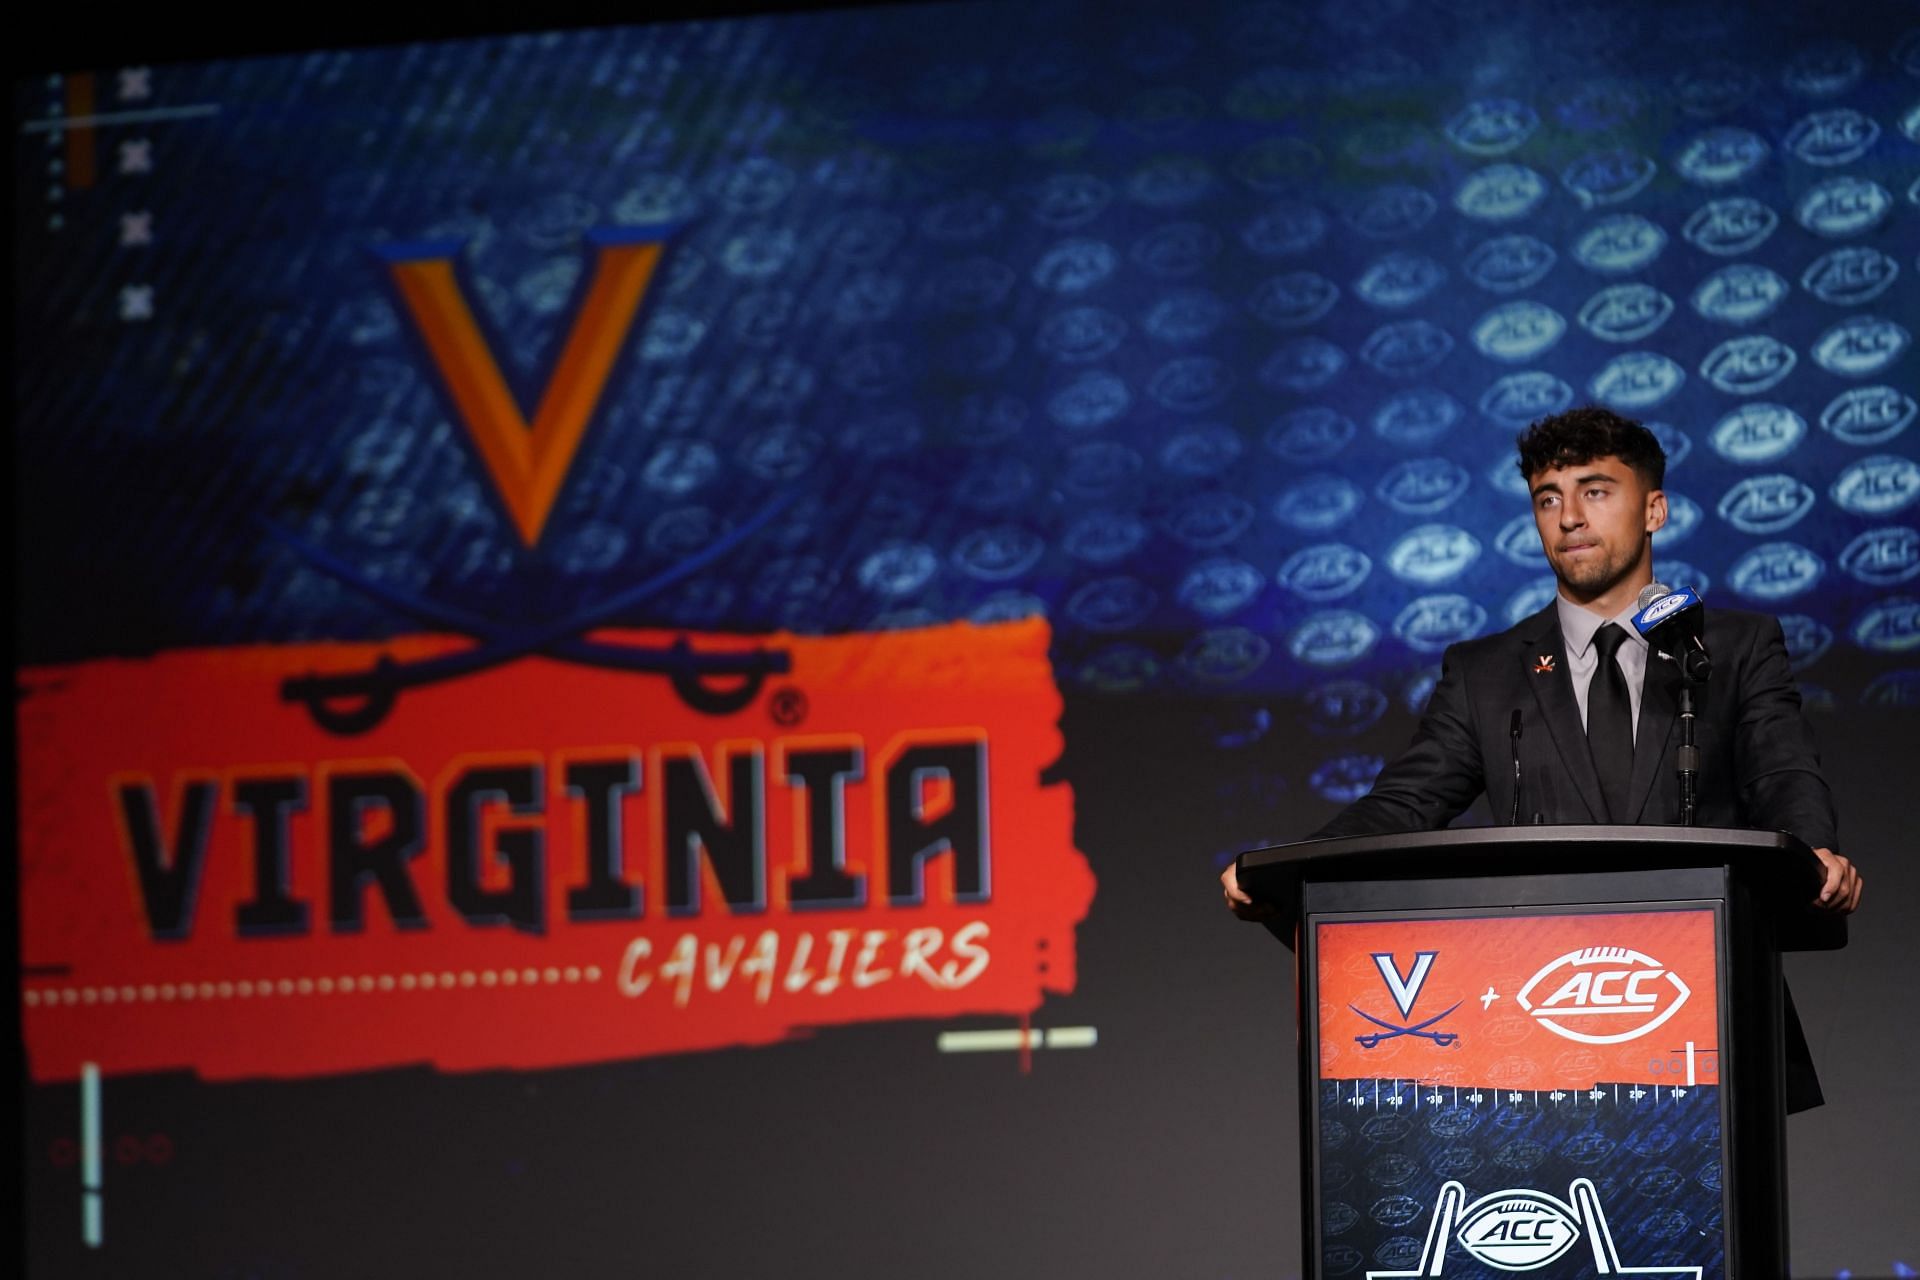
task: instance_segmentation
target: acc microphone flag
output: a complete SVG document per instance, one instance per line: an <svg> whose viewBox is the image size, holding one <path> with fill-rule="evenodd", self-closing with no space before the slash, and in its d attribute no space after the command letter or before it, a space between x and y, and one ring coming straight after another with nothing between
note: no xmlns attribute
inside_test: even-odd
<svg viewBox="0 0 1920 1280"><path fill-rule="evenodd" d="M783 653L787 669L751 699L690 697L677 681L532 656L452 682L413 689L357 734L282 696L288 682L457 654L468 641L428 636L387 643L205 649L25 670L20 676L23 998L29 1068L36 1081L73 1079L86 1061L109 1073L190 1069L209 1079L300 1076L424 1063L449 1071L545 1067L777 1041L811 1027L895 1018L1027 1013L1075 984L1074 930L1093 898L1094 877L1072 843L1072 794L1040 779L1061 748L1047 623L1038 620L826 637L594 633L598 645L685 646L695 655Z"/></svg>

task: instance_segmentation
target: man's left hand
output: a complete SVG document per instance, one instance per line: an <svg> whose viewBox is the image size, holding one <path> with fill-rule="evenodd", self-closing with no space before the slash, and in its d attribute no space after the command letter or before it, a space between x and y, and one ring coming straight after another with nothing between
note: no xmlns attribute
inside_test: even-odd
<svg viewBox="0 0 1920 1280"><path fill-rule="evenodd" d="M1820 860L1825 872L1825 879L1814 905L1819 909L1840 914L1848 914L1857 909L1862 896L1864 880L1849 859L1826 848L1817 848L1812 851Z"/></svg>

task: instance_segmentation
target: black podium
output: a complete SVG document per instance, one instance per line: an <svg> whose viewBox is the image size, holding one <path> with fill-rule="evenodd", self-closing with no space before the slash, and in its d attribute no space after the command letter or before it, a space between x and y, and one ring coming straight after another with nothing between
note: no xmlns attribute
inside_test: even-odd
<svg viewBox="0 0 1920 1280"><path fill-rule="evenodd" d="M1539 1279L1597 1276L1748 1277L1787 1275L1781 950L1844 946L1845 923L1808 907L1821 885L1820 863L1803 843L1780 833L1638 826L1533 826L1319 840L1249 851L1238 859L1241 886L1280 910L1272 928L1295 948L1299 997L1304 1276L1378 1279L1527 1273Z"/></svg>

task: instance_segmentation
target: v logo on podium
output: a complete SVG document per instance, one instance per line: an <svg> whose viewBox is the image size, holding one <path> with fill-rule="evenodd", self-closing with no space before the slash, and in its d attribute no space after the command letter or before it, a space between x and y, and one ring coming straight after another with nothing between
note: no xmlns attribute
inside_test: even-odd
<svg viewBox="0 0 1920 1280"><path fill-rule="evenodd" d="M1372 953L1372 957L1402 1017L1411 1017L1412 1010L1434 961L1438 955L1438 951L1421 951L1416 953L1414 964L1409 972L1403 975L1399 972L1396 959L1392 953Z"/></svg>
<svg viewBox="0 0 1920 1280"><path fill-rule="evenodd" d="M1401 973L1394 955L1389 952L1370 953L1402 1018L1409 1019L1434 962L1439 952L1430 950L1417 952L1412 968L1405 974ZM1365 1049L1372 1049L1382 1042L1407 1035L1430 1040L1443 1048L1458 1039L1458 1033L1426 1030L1459 1008L1457 1001L1453 1006L1420 1022L1409 1025L1398 1025L1371 1014L1350 1003L1352 1011L1383 1030L1355 1036L1355 1040Z"/></svg>

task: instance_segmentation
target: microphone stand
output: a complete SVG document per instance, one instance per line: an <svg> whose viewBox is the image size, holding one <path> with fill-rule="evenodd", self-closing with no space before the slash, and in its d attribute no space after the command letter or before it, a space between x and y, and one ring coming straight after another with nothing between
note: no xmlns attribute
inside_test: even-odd
<svg viewBox="0 0 1920 1280"><path fill-rule="evenodd" d="M1510 732L1513 772L1513 795L1510 809L1509 826L1518 826L1520 813L1522 774L1520 755L1520 745L1522 730L1522 712L1516 708L1512 713L1510 723Z"/></svg>
<svg viewBox="0 0 1920 1280"><path fill-rule="evenodd" d="M1692 645L1684 647L1680 656L1681 680L1679 699L1681 735L1677 765L1680 806L1680 826L1697 826L1698 777L1700 756L1695 737L1696 714L1695 690L1700 688L1702 700L1711 671L1710 657L1696 639Z"/></svg>

